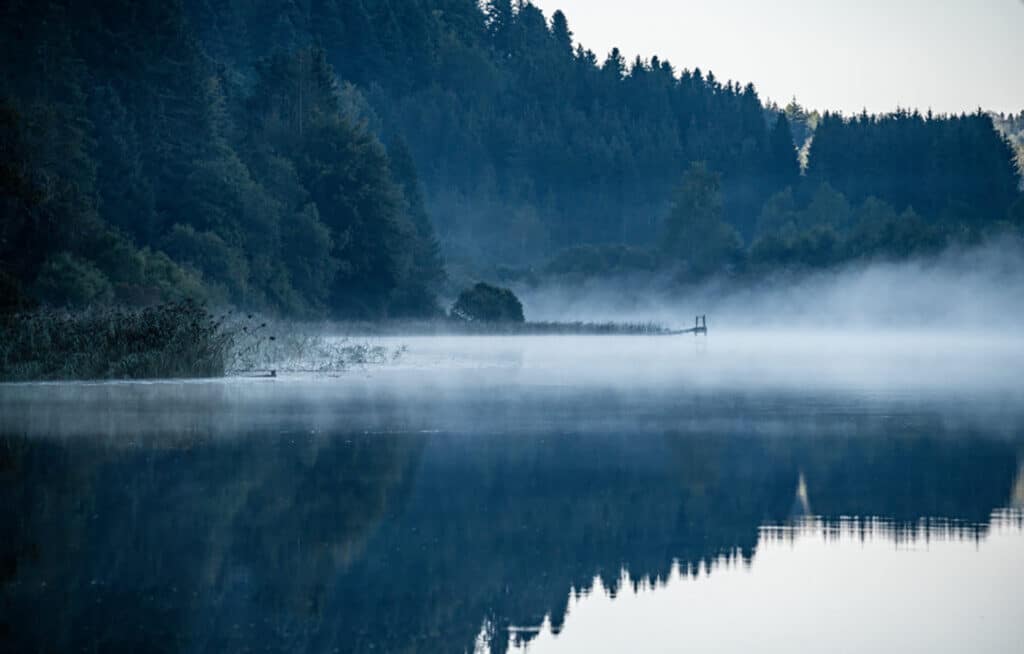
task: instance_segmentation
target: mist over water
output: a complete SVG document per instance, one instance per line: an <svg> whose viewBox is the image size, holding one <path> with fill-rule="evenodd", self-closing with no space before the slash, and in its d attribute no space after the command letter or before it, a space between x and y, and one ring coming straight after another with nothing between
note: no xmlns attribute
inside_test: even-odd
<svg viewBox="0 0 1024 654"><path fill-rule="evenodd" d="M1016 651L1024 641L1021 591L1024 544L1024 344L1018 331L1022 282L1017 249L991 246L914 263L869 265L741 291L709 286L672 298L652 287L542 289L525 297L531 319L652 320L688 327L695 313L708 314L707 336L399 336L366 340L405 352L398 360L332 374L286 374L270 379L0 385L0 521L11 536L0 541L0 632L20 651L85 647L111 651L230 651L517 651L564 652L776 649L858 651Z"/></svg>
<svg viewBox="0 0 1024 654"><path fill-rule="evenodd" d="M240 434L269 425L326 431L339 427L366 432L455 430L482 433L534 433L555 430L617 429L644 433L675 429L728 432L740 425L751 431L789 433L857 431L859 421L903 420L905 424L935 421L964 425L977 424L994 433L1013 434L1024 414L1024 394L1019 375L1024 366L1024 347L1017 336L904 331L773 330L712 330L708 336L656 336L388 337L373 342L408 348L397 362L330 375L284 374L273 380L235 379L184 382L52 384L19 384L0 387L0 430L25 432L43 436L108 434L114 437L187 433Z"/></svg>
<svg viewBox="0 0 1024 654"><path fill-rule="evenodd" d="M956 247L934 257L897 262L853 263L833 270L796 274L776 273L761 281L726 282L718 279L682 290L671 289L668 279L644 277L626 278L614 281L595 280L579 285L543 286L537 290L523 289L527 317L537 320L652 321L683 327L692 326L694 315L706 314L715 329L810 328L884 331L891 330L966 331L1019 333L1024 321L1024 243L1008 238L969 248Z"/></svg>

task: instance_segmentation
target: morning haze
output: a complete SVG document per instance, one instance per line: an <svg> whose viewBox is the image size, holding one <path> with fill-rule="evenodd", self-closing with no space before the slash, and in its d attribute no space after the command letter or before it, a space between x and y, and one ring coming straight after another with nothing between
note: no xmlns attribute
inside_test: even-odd
<svg viewBox="0 0 1024 654"><path fill-rule="evenodd" d="M221 652L450 653L846 652L972 654L1024 653L1024 90L1020 81L1022 2L943 1L357 0L37 0L0 4L0 652Z"/></svg>
<svg viewBox="0 0 1024 654"><path fill-rule="evenodd" d="M720 80L754 81L762 95L784 105L794 94L803 105L824 110L887 112L900 107L947 113L971 112L979 108L999 112L1019 112L1024 105L1024 79L1020 73L1024 58L1024 3L1017 0L922 0L843 2L836 0L730 0L723 2L656 0L537 0L536 4L550 14L559 8L568 15L577 40L603 57L612 47L619 47L630 60L634 55L667 57L678 68L712 70Z"/></svg>

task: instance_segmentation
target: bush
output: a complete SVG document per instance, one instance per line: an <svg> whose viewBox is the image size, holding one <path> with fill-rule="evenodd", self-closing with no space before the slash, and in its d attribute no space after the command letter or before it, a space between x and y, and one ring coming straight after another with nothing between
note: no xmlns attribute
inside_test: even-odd
<svg viewBox="0 0 1024 654"><path fill-rule="evenodd" d="M43 266L36 283L37 294L45 301L52 304L82 307L95 303L108 302L113 296L113 288L108 278L93 263L64 252L48 259Z"/></svg>
<svg viewBox="0 0 1024 654"><path fill-rule="evenodd" d="M138 310L96 309L75 313L48 310L10 315L0 320L0 380L9 381L77 379L82 380L106 379L196 378L222 376L236 337L202 306L190 300Z"/></svg>
<svg viewBox="0 0 1024 654"><path fill-rule="evenodd" d="M492 286L484 283L478 283L473 287L462 292L451 310L452 317L467 321L525 323L522 304L511 290Z"/></svg>

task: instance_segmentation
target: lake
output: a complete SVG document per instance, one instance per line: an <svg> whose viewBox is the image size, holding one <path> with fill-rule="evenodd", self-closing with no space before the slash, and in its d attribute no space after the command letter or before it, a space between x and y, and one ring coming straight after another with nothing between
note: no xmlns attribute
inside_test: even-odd
<svg viewBox="0 0 1024 654"><path fill-rule="evenodd" d="M337 374L179 382L0 385L0 649L13 652L673 652L677 651L902 652L1023 652L1024 630L1024 338L1004 333L890 331L714 331L707 337L419 337L374 339L374 343L408 348L396 362Z"/></svg>

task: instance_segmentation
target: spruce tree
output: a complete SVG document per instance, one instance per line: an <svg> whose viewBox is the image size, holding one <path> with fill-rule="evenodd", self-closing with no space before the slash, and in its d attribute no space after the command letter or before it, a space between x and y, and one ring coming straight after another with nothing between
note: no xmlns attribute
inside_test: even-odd
<svg viewBox="0 0 1024 654"><path fill-rule="evenodd" d="M782 189L788 187L796 187L800 173L796 150L793 144L793 138L789 122L785 113L780 113L773 127L769 137L769 148L770 165L774 173L774 183L775 189Z"/></svg>
<svg viewBox="0 0 1024 654"><path fill-rule="evenodd" d="M551 21L551 32L554 40L560 52L571 55L573 48L573 34L569 28L568 22L564 13L560 10L556 10L552 16Z"/></svg>

